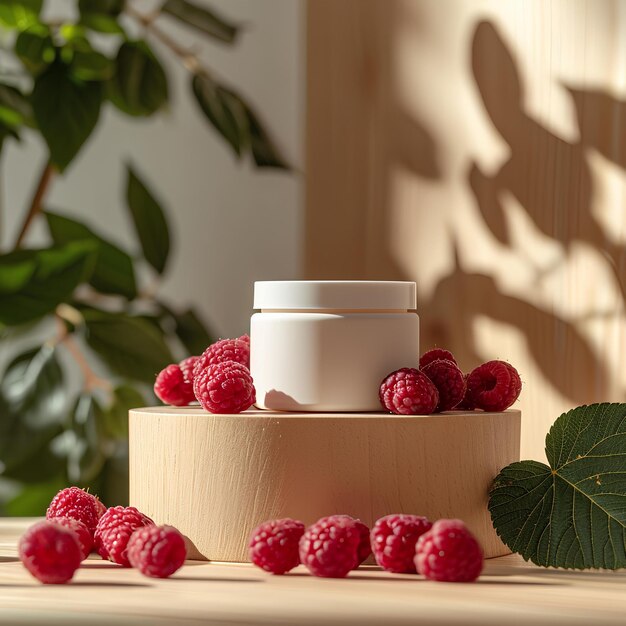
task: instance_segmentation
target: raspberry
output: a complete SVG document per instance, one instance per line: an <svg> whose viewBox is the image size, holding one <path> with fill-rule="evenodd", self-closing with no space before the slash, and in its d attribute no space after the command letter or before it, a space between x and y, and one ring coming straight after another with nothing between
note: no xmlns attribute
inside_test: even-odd
<svg viewBox="0 0 626 626"><path fill-rule="evenodd" d="M372 551L370 541L370 530L368 526L358 519L348 515L334 515L332 519L338 519L343 518L355 523L359 536L359 544L357 552L357 562L354 568L355 569L360 565L371 555Z"/></svg>
<svg viewBox="0 0 626 626"><path fill-rule="evenodd" d="M138 528L155 524L152 520L133 507L116 506L108 509L98 522L95 534L95 546L101 557L126 567L130 566L127 554L127 544L134 531Z"/></svg>
<svg viewBox="0 0 626 626"><path fill-rule="evenodd" d="M29 528L19 540L18 549L19 556L26 569L36 578L44 584L62 584L70 580L80 565L81 560L81 549L76 533L57 524L46 521L40 521Z"/></svg>
<svg viewBox="0 0 626 626"><path fill-rule="evenodd" d="M309 570L315 576L331 578L342 578L358 566L359 550L361 543L361 532L354 519L344 515L336 515L322 518L308 528L300 539L299 548L300 560Z"/></svg>
<svg viewBox="0 0 626 626"><path fill-rule="evenodd" d="M452 409L463 400L466 388L465 378L463 374L456 364L448 360L433 360L420 370L432 381L439 393L439 400L435 412L447 411Z"/></svg>
<svg viewBox="0 0 626 626"><path fill-rule="evenodd" d="M407 415L430 414L434 411L439 401L439 395L436 387L424 373L412 368L402 368L388 375L381 384L379 394L381 405L386 409L393 413Z"/></svg>
<svg viewBox="0 0 626 626"><path fill-rule="evenodd" d="M192 383L187 382L181 368L178 364L170 364L157 375L154 385L154 391L158 398L166 404L177 406L185 406L194 401L193 387Z"/></svg>
<svg viewBox="0 0 626 626"><path fill-rule="evenodd" d="M483 364L474 369L467 377L467 394L469 402L477 407L486 411L503 411L512 405L519 396L522 384L517 370L505 361L494 360Z"/></svg>
<svg viewBox="0 0 626 626"><path fill-rule="evenodd" d="M96 497L96 502L98 513L98 519L106 512L107 508L103 503L103 502Z"/></svg>
<svg viewBox="0 0 626 626"><path fill-rule="evenodd" d="M204 409L212 413L222 414L231 413L238 413L249 408L256 401L256 394L252 378L248 369L243 365L234 361L226 361L210 365L202 371L194 370L194 381L193 386L196 398Z"/></svg>
<svg viewBox="0 0 626 626"><path fill-rule="evenodd" d="M83 523L75 519L67 517L49 518L49 522L56 524L72 531L76 534L81 550L81 561L87 558L93 546L93 535Z"/></svg>
<svg viewBox="0 0 626 626"><path fill-rule="evenodd" d="M279 575L286 573L299 564L299 541L305 530L304 523L288 518L265 522L253 530L249 544L249 554L251 562L264 570Z"/></svg>
<svg viewBox="0 0 626 626"><path fill-rule="evenodd" d="M234 361L241 364L247 368L250 366L250 347L249 338L247 341L241 338L237 339L223 339L209 346L198 359L194 367L194 376L196 376L210 365L214 365L221 362L230 361Z"/></svg>
<svg viewBox="0 0 626 626"><path fill-rule="evenodd" d="M186 557L186 548L184 538L178 530L170 526L162 526L148 525L135 530L128 541L127 551L129 563L146 576L157 578L168 578L184 564Z"/></svg>
<svg viewBox="0 0 626 626"><path fill-rule="evenodd" d="M483 554L479 543L461 520L441 519L433 524L432 528L418 539L416 547L415 565L418 572L431 580L451 582L470 582L476 580L482 571L483 563Z"/></svg>
<svg viewBox="0 0 626 626"><path fill-rule="evenodd" d="M450 361L456 365L458 365L454 357L450 351L440 348L434 348L427 351L420 357L419 364L420 369L424 368L430 363L436 360L446 360Z"/></svg>
<svg viewBox="0 0 626 626"><path fill-rule="evenodd" d="M455 409L460 410L465 410L472 411L476 409L476 406L473 401L470 397L467 386L467 381L469 374L464 374L465 391L463 399L456 405Z"/></svg>
<svg viewBox="0 0 626 626"><path fill-rule="evenodd" d="M46 518L68 517L82 522L88 529L93 534L97 525L98 521L102 514L102 510L103 506L100 502L97 497L75 486L73 486L59 491L52 500L46 512Z"/></svg>
<svg viewBox="0 0 626 626"><path fill-rule="evenodd" d="M381 518L376 521L371 532L371 543L376 561L385 570L396 573L416 573L414 560L416 543L419 537L432 528L432 523L425 517L406 514L393 514Z"/></svg>
<svg viewBox="0 0 626 626"><path fill-rule="evenodd" d="M250 345L250 338L248 334L244 334L238 338L238 340L247 343L249 347Z"/></svg>
<svg viewBox="0 0 626 626"><path fill-rule="evenodd" d="M185 359L178 364L183 374L183 378L186 383L193 384L193 373L194 367L199 358L200 357L194 356L190 356Z"/></svg>

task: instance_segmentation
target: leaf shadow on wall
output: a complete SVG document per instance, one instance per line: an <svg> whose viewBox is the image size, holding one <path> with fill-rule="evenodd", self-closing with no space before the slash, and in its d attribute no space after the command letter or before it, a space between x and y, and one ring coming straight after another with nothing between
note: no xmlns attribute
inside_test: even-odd
<svg viewBox="0 0 626 626"><path fill-rule="evenodd" d="M537 229L567 250L575 243L583 243L600 252L613 273L623 300L609 314L618 316L626 300L626 248L610 240L592 212L592 200L595 189L587 156L588 148L594 148L620 167L626 168L626 133L620 131L626 124L626 104L605 93L567 88L573 98L580 127L580 142L570 143L555 135L523 109L524 90L514 58L493 24L481 21L475 29L472 46L472 67L475 81L489 118L510 148L510 157L493 175L486 175L475 162L469 170L469 183L483 222L495 239L513 250L510 228L502 201L503 191L513 195ZM564 397L577 404L606 400L611 393L610 375L606 364L572 320L561 319L556 313L501 291L493 277L484 274L467 272L463 267L455 246L453 269L437 285L431 297L420 305L423 333L429 344L453 346L462 365L470 367L484 359L477 352L474 340L474 322L481 317L512 326L522 332L532 359L547 381Z"/></svg>
<svg viewBox="0 0 626 626"><path fill-rule="evenodd" d="M473 338L473 322L480 316L513 326L524 333L529 352L541 373L560 394L578 404L590 403L592 398L601 397L608 392L609 380L606 366L575 326L547 311L516 297L502 293L492 277L484 274L467 272L462 268L455 250L454 270L438 283L432 296L420 305L420 317L424 334L433 345L452 346L461 366L468 370L484 360L484 356L477 353Z"/></svg>
<svg viewBox="0 0 626 626"><path fill-rule="evenodd" d="M511 245L510 232L501 198L501 192L509 192L515 197L535 225L543 234L560 243L567 251L574 242L584 243L601 252L613 272L623 298L626 302L626 247L609 238L593 214L592 199L595 192L587 152L591 146L622 167L626 167L626 134L620 131L620 119L626 125L626 104L604 93L570 89L578 115L581 141L571 143L555 135L523 109L524 87L512 55L493 24L481 21L475 29L472 48L472 70L486 111L495 127L511 149L510 157L495 174L488 176L474 163L470 169L469 181L484 221L492 233L502 244Z"/></svg>

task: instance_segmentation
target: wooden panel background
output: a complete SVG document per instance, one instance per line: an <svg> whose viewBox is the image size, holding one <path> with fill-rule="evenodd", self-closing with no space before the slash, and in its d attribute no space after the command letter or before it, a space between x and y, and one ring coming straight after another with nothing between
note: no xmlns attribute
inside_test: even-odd
<svg viewBox="0 0 626 626"><path fill-rule="evenodd" d="M466 369L483 360L503 357L518 366L524 381L522 455L542 459L545 433L560 412L582 403L626 399L626 3L618 0L514 0L507 2L472 0L308 0L308 59L306 273L308 278L405 279L417 280L424 345L450 346Z"/></svg>

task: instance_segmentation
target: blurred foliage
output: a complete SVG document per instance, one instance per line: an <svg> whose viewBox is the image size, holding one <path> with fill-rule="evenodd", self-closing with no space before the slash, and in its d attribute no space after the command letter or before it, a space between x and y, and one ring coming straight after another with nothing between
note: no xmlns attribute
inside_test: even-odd
<svg viewBox="0 0 626 626"><path fill-rule="evenodd" d="M56 175L65 173L97 126L104 107L113 106L131 118L153 117L166 108L172 95L168 75L150 42L157 41L189 70L190 96L197 102L199 112L238 157L248 157L257 167L289 168L252 106L231 86L217 81L192 47L180 45L160 24L170 20L223 45L234 45L241 29L210 9L186 0L166 0L157 12L141 14L130 0L76 0L74 21L44 19L44 0L1 0L0 5L0 31L16 70L0 74L0 151L6 141L19 141L24 134L37 135L47 147L48 161L39 178L13 249L0 254L0 346L5 354L27 344L28 349L9 358L0 382L0 514L39 515L58 488L70 483L92 488L106 501L122 504L127 497L127 410L154 400L151 388L155 374L167 364L202 350L211 340L210 332L194 309L176 310L157 296L158 281L167 269L171 244L166 210L141 173L133 165L126 164L126 210L136 233L138 254L132 254L79 220L44 206L45 193ZM23 249L22 244L32 224L38 220L48 226L49 246L38 249ZM78 389L71 381L82 380Z"/></svg>

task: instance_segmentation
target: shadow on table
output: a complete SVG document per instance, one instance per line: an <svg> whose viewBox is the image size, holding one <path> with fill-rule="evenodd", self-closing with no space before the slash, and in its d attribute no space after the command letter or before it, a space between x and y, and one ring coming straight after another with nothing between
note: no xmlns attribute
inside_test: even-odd
<svg viewBox="0 0 626 626"><path fill-rule="evenodd" d="M502 573L493 572L489 572L484 575L491 577L507 578L511 576L538 577L536 578L553 577L557 577L564 581L569 579L574 580L593 580L604 583L614 581L624 585L626 578L626 571L592 570L579 571L571 570L553 569L538 567L534 568L507 566L507 571Z"/></svg>
<svg viewBox="0 0 626 626"><path fill-rule="evenodd" d="M112 582L104 581L100 582L80 581L74 581L70 583L70 586L93 587L150 587L154 586L148 583L126 582Z"/></svg>
<svg viewBox="0 0 626 626"><path fill-rule="evenodd" d="M262 583L266 580L258 579L245 579L230 577L209 577L181 576L175 575L168 580L173 581L190 581L213 582L225 582L232 583L230 582L245 583Z"/></svg>
<svg viewBox="0 0 626 626"><path fill-rule="evenodd" d="M410 583L421 583L430 582L420 576L408 574L402 576L401 578L396 575L386 575L382 573L378 575L369 576L356 574L351 574L345 578L332 580L353 581L381 581L391 583L409 582ZM527 580L519 581L513 580L509 581L505 580L488 580L481 578L475 583L486 585L519 585L542 586L564 586L568 584L566 581L538 581ZM302 572L293 572L285 574L286 577L311 577L310 574ZM512 575L517 575L522 573L526 576L529 575L527 570L521 570ZM506 576L496 574L493 576ZM487 576L492 576L492 574L487 574Z"/></svg>

